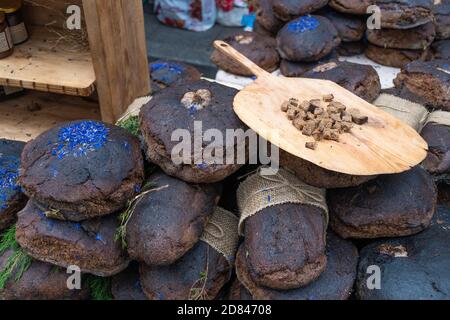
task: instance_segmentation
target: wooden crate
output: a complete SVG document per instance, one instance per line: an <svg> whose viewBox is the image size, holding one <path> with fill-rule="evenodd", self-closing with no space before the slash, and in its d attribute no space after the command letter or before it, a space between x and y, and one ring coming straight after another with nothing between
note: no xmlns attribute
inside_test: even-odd
<svg viewBox="0 0 450 320"><path fill-rule="evenodd" d="M24 15L31 38L26 42L16 47L12 56L0 60L0 85L6 85L26 88L36 90L71 95L88 96L92 94L95 88L95 74L91 55L87 41L86 28L79 30L69 30L64 26L67 18L65 1L55 0L24 0ZM81 0L71 2L82 7Z"/></svg>
<svg viewBox="0 0 450 320"><path fill-rule="evenodd" d="M106 122L113 123L118 119L135 98L150 94L150 86L144 26L142 0L25 0L24 11L25 19L31 35L30 40L17 47L13 56L0 60L0 84L27 88L34 90L23 97L0 103L0 138L28 140L59 122L80 119L101 119ZM60 35L67 35L64 24L68 16L65 12L68 5L80 5L83 12L83 24L88 35L88 41L75 42L62 40ZM99 105L73 96L88 96L97 89ZM36 100L41 107L37 112L33 106ZM71 38L82 39L82 37L72 34ZM48 93L39 93L33 91L42 91ZM58 96L50 93L63 94Z"/></svg>

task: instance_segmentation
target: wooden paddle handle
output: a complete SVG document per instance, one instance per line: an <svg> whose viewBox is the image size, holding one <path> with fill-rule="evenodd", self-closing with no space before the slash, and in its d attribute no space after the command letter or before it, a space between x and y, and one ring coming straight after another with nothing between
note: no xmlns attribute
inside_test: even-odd
<svg viewBox="0 0 450 320"><path fill-rule="evenodd" d="M214 47L222 53L240 64L246 68L253 73L256 77L262 77L270 74L264 70L250 60L224 41L216 40L214 43Z"/></svg>

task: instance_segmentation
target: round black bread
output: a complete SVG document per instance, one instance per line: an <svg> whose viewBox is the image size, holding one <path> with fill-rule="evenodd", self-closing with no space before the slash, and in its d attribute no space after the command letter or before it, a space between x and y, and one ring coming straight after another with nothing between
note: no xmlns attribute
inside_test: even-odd
<svg viewBox="0 0 450 320"><path fill-rule="evenodd" d="M276 47L276 40L271 37L261 35L254 32L240 32L226 37L223 40L263 69L269 72L272 72L278 69L280 59ZM218 50L216 48L211 55L211 59L220 69L233 74L244 76L253 76L253 73L240 65Z"/></svg>
<svg viewBox="0 0 450 320"><path fill-rule="evenodd" d="M277 36L277 42L278 50L282 58L291 61L305 61L307 62L316 61L330 54L333 49L339 45L341 41L337 31L333 24L326 17L308 15L300 17L286 24L280 31Z"/></svg>
<svg viewBox="0 0 450 320"><path fill-rule="evenodd" d="M432 109L432 106L427 103L426 99L415 94L411 92L406 88L405 87L401 88L392 87L390 88L381 90L381 94L384 94L382 93L393 95L410 101L424 106L428 108Z"/></svg>
<svg viewBox="0 0 450 320"><path fill-rule="evenodd" d="M321 8L328 4L328 0L275 0L272 4L273 11L276 17L283 21L289 21L300 16L309 14L316 11Z"/></svg>
<svg viewBox="0 0 450 320"><path fill-rule="evenodd" d="M196 81L200 80L201 74L195 67L179 62L168 60L158 60L149 64L149 68L151 84L152 93L153 95L166 88L170 86L178 85L184 83Z"/></svg>
<svg viewBox="0 0 450 320"><path fill-rule="evenodd" d="M450 245L450 206L439 207L430 227L426 230L416 235L402 238L379 240L363 248L360 254L356 287L356 294L359 299L366 300L450 300ZM368 273L368 268L375 265L381 269L380 280L380 289L369 289L367 283L373 284L373 271Z"/></svg>
<svg viewBox="0 0 450 320"><path fill-rule="evenodd" d="M450 111L450 63L448 59L437 59L427 62L415 61L406 65L394 80L394 83L397 88L406 88L413 93L423 98L436 108L441 109L446 111Z"/></svg>
<svg viewBox="0 0 450 320"><path fill-rule="evenodd" d="M229 300L239 300L248 301L253 300L253 298L250 293L240 281L236 278L232 283L229 294Z"/></svg>
<svg viewBox="0 0 450 320"><path fill-rule="evenodd" d="M396 49L384 48L380 47L370 44L368 44L366 49L364 53L370 59L379 64L392 67L398 68L402 68L409 63L417 60L424 61L429 60L432 55L431 51L428 47L426 50L416 50Z"/></svg>
<svg viewBox="0 0 450 320"><path fill-rule="evenodd" d="M338 57L336 50L333 50L330 54L324 57L317 61L311 62L294 62L282 59L280 65L280 70L282 74L287 77L300 77L306 72L322 64L333 61L337 61Z"/></svg>
<svg viewBox="0 0 450 320"><path fill-rule="evenodd" d="M372 66L368 65L359 64L343 61L345 62L331 62L327 64L321 65L303 74L303 77L317 79L330 80L338 84L356 95L369 102L371 102L379 96L381 88L380 78L376 70Z"/></svg>
<svg viewBox="0 0 450 320"><path fill-rule="evenodd" d="M284 23L275 16L273 10L273 3L278 1L276 0L256 0L256 22L261 26L272 34L276 34L280 30Z"/></svg>
<svg viewBox="0 0 450 320"><path fill-rule="evenodd" d="M139 268L137 263L132 263L127 269L120 273L112 277L111 282L111 291L113 296L115 300L125 300L129 301L140 300L148 300L142 289L140 281Z"/></svg>
<svg viewBox="0 0 450 320"><path fill-rule="evenodd" d="M340 13L336 11L330 9L327 7L317 13L329 19L335 27L338 32L339 37L341 38L342 42L353 42L362 40L363 37L366 30L366 20L358 16L354 15Z"/></svg>
<svg viewBox="0 0 450 320"><path fill-rule="evenodd" d="M222 288L231 278L231 266L222 254L201 240L185 255L180 260L169 266L149 266L142 263L140 267L141 282L145 293L150 300L213 300Z"/></svg>
<svg viewBox="0 0 450 320"><path fill-rule="evenodd" d="M429 23L410 29L368 29L366 33L367 40L371 43L380 47L387 48L398 49L425 50L434 41L436 33L434 24L430 21Z"/></svg>
<svg viewBox="0 0 450 320"><path fill-rule="evenodd" d="M440 40L450 39L450 0L442 0L436 1L433 7L433 13L435 21L436 31L436 38Z"/></svg>
<svg viewBox="0 0 450 320"><path fill-rule="evenodd" d="M22 272L17 267L13 270L11 278L6 281L4 288L0 289L0 300L85 300L89 299L89 290L86 285L82 283L82 289L69 290L67 286L68 275L65 270L56 267L50 264L42 262L33 259L28 268ZM13 254L13 250L9 249L0 255L0 271L7 267L8 260ZM16 280L16 275L20 278ZM20 277L18 272L21 272Z"/></svg>
<svg viewBox="0 0 450 320"><path fill-rule="evenodd" d="M440 40L442 41L437 41L432 44L432 48L433 54L434 59L450 59L450 40Z"/></svg>
<svg viewBox="0 0 450 320"><path fill-rule="evenodd" d="M433 123L429 123L421 130L421 135L428 144L429 147L427 156L422 165L427 171L435 175L443 175L443 178L450 179L450 133L449 126Z"/></svg>
<svg viewBox="0 0 450 320"><path fill-rule="evenodd" d="M327 261L325 253L325 223L322 213L322 209L309 205L297 204L282 204L263 209L245 221L245 239L243 249L247 258L249 272L254 282L259 286L282 290L292 289L307 285L319 277L326 267Z"/></svg>
<svg viewBox="0 0 450 320"><path fill-rule="evenodd" d="M363 54L366 48L365 42L363 41L359 41L355 42L342 42L340 46L336 49L338 55L341 56L352 56L359 55Z"/></svg>
<svg viewBox="0 0 450 320"><path fill-rule="evenodd" d="M93 219L79 223L49 219L30 199L27 205L18 215L18 221L16 227L16 239L18 243L29 255L38 260L66 268L72 265L78 266L83 273L89 273L104 277L116 274L125 269L129 262L127 255L122 250L119 243L115 241L115 236L118 226L118 219L116 215L110 215L106 217Z"/></svg>
<svg viewBox="0 0 450 320"><path fill-rule="evenodd" d="M79 221L108 214L118 211L124 207L128 199L133 197L140 188L144 178L143 159L139 141L124 129L96 121L89 120L71 122L60 125L42 134L27 144L22 152L20 183L26 195L53 209L57 210L66 220ZM65 216L65 211L71 212Z"/></svg>
<svg viewBox="0 0 450 320"><path fill-rule="evenodd" d="M192 185L159 172L150 176L149 181L155 185L155 190L146 194L138 201L127 224L126 233L126 240L129 254L132 259L144 262L149 265L170 265L179 259L197 243L211 214L212 214L219 199L219 187L211 184L205 185Z"/></svg>
<svg viewBox="0 0 450 320"><path fill-rule="evenodd" d="M442 182L444 183L439 183L437 187L438 187L438 205L445 205L449 206L450 204L450 183L448 183Z"/></svg>
<svg viewBox="0 0 450 320"><path fill-rule="evenodd" d="M433 0L376 0L376 5L380 8L381 28L384 29L409 29L431 22L433 18L432 8L433 4Z"/></svg>
<svg viewBox="0 0 450 320"><path fill-rule="evenodd" d="M274 37L276 36L276 33L272 33L272 32L266 29L260 24L256 21L254 23L253 33L254 32L258 34L263 36Z"/></svg>
<svg viewBox="0 0 450 320"><path fill-rule="evenodd" d="M14 223L16 217L16 213L24 207L26 203L26 197L22 194L21 189L17 182L19 176L20 156L25 144L22 142L0 139L0 231L4 230Z"/></svg>
<svg viewBox="0 0 450 320"><path fill-rule="evenodd" d="M329 2L329 6L339 12L358 15L366 15L367 13L367 8L371 5L375 4L376 0L330 0Z"/></svg>
<svg viewBox="0 0 450 320"><path fill-rule="evenodd" d="M147 158L160 167L168 174L189 182L198 183L211 183L221 181L239 169L243 164L229 164L224 160L222 164L206 163L198 164L193 161L192 165L188 163L175 164L171 158L172 149L178 145L179 141L172 141L172 134L175 130L184 129L190 133L192 157L195 161L194 152L194 121L201 121L203 133L209 129L219 130L225 138L227 129L241 129L246 130L246 128L233 111L233 100L238 90L204 80L200 81L182 86L168 88L155 97L146 105L142 109L140 113L140 125L146 147ZM193 105L188 109L180 102L187 92L194 92L200 89L208 89L211 94L211 104L200 111ZM237 143L233 142L224 147L224 159L226 154L226 147L235 148L236 155ZM209 146L209 142L203 142L203 147Z"/></svg>
<svg viewBox="0 0 450 320"><path fill-rule="evenodd" d="M328 203L330 210L330 225L337 234L344 238L375 238L404 236L417 233L428 227L435 211L437 200L437 192L432 178L422 167L416 167L408 171L400 174L380 176L376 179L359 186L351 188L328 190Z"/></svg>
<svg viewBox="0 0 450 320"><path fill-rule="evenodd" d="M248 256L246 257L243 245L238 251L236 263L236 270L238 278L242 284L246 287L248 294L256 300L345 300L349 298L355 281L358 261L358 249L349 241L343 240L332 233L329 233L326 253L328 261L326 270L322 273L318 279L304 287L290 290L274 290L259 286L252 280Z"/></svg>
<svg viewBox="0 0 450 320"><path fill-rule="evenodd" d="M324 188L328 189L333 188L343 188L361 185L362 184L372 179L376 178L376 176L357 176L340 173L328 170L318 166L306 160L299 158L280 149L280 166L292 172L302 181L310 185L320 188Z"/></svg>

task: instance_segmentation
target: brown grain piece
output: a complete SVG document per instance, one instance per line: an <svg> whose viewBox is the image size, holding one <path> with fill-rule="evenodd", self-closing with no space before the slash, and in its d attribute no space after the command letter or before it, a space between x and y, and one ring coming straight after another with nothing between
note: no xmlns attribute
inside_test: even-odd
<svg viewBox="0 0 450 320"><path fill-rule="evenodd" d="M319 141L322 140L322 136L323 134L321 130L317 129L313 132L313 134L312 135L315 140L315 141Z"/></svg>
<svg viewBox="0 0 450 320"><path fill-rule="evenodd" d="M341 124L342 128L344 132L350 132L350 131L353 127L353 123L347 121L343 121Z"/></svg>
<svg viewBox="0 0 450 320"><path fill-rule="evenodd" d="M316 119L315 115L311 112L307 112L306 116L307 120L314 120Z"/></svg>
<svg viewBox="0 0 450 320"><path fill-rule="evenodd" d="M289 104L295 107L298 107L299 105L299 100L295 98L291 98L290 100L289 98Z"/></svg>
<svg viewBox="0 0 450 320"><path fill-rule="evenodd" d="M305 147L309 149L314 150L317 148L317 142L306 142Z"/></svg>
<svg viewBox="0 0 450 320"><path fill-rule="evenodd" d="M311 109L311 103L308 101L304 101L300 104L300 108L306 112L310 111Z"/></svg>
<svg viewBox="0 0 450 320"><path fill-rule="evenodd" d="M338 131L334 129L325 129L323 133L323 137L326 141L327 140L339 141L339 131Z"/></svg>
<svg viewBox="0 0 450 320"><path fill-rule="evenodd" d="M306 122L302 131L303 134L309 136L311 136L315 129L316 124L315 123L314 121L310 120Z"/></svg>
<svg viewBox="0 0 450 320"><path fill-rule="evenodd" d="M323 96L323 101L328 102L332 102L334 100L334 96L333 94L330 94Z"/></svg>
<svg viewBox="0 0 450 320"><path fill-rule="evenodd" d="M336 101L332 101L330 104L337 109L338 112L344 112L346 110L346 106L345 105L341 103Z"/></svg>
<svg viewBox="0 0 450 320"><path fill-rule="evenodd" d="M289 108L287 112L287 116L289 120L295 120L293 119L297 118L298 112L297 110L291 107L292 108Z"/></svg>
<svg viewBox="0 0 450 320"><path fill-rule="evenodd" d="M312 99L314 100L310 100L310 104L315 108L313 109L318 108L322 106L322 103L320 99Z"/></svg>
<svg viewBox="0 0 450 320"><path fill-rule="evenodd" d="M288 111L290 103L289 105L289 102L284 102L281 106L281 111L286 112Z"/></svg>
<svg viewBox="0 0 450 320"><path fill-rule="evenodd" d="M350 113L352 117L352 121L355 123L359 125L363 125L363 124L367 123L368 119L368 117L360 114L362 113L357 109L352 109L351 108Z"/></svg>
<svg viewBox="0 0 450 320"><path fill-rule="evenodd" d="M330 115L330 118L335 121L338 122L342 121L341 114L339 113L334 113Z"/></svg>
<svg viewBox="0 0 450 320"><path fill-rule="evenodd" d="M338 113L338 111L337 107L334 107L336 106L330 104L327 108L328 115L329 113L330 115L333 114Z"/></svg>
<svg viewBox="0 0 450 320"><path fill-rule="evenodd" d="M299 117L299 118L293 120L293 125L299 130L303 130L303 129L305 125L305 121Z"/></svg>
<svg viewBox="0 0 450 320"><path fill-rule="evenodd" d="M342 114L342 121L346 122L350 122L350 123L352 122L352 118L351 114L350 114L346 112L345 112L343 113Z"/></svg>
<svg viewBox="0 0 450 320"><path fill-rule="evenodd" d="M314 115L321 115L323 114L325 110L321 107L319 107L314 110Z"/></svg>

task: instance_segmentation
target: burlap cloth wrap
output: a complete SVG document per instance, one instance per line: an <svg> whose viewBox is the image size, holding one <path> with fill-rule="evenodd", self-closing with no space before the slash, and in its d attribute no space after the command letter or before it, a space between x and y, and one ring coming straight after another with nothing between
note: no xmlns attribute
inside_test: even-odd
<svg viewBox="0 0 450 320"><path fill-rule="evenodd" d="M318 188L308 185L301 181L294 175L283 169L279 169L278 173L274 175L261 175L260 170L250 176L244 181L240 185L237 191L237 203L241 214L239 224L239 234L243 236L244 230L244 223L246 219L266 208L282 204L291 203L311 205L322 209L325 222L325 231L328 224L328 208L326 202L326 190Z"/></svg>
<svg viewBox="0 0 450 320"><path fill-rule="evenodd" d="M217 207L205 228L204 232L200 239L212 247L217 251L222 254L231 265L234 263L236 251L238 246L239 238L237 231L238 223L238 217L223 208Z"/></svg>
<svg viewBox="0 0 450 320"><path fill-rule="evenodd" d="M419 132L427 118L428 114L427 109L423 106L419 104L411 102L393 95L386 94L382 94L375 100L374 104L381 109L407 124Z"/></svg>
<svg viewBox="0 0 450 320"><path fill-rule="evenodd" d="M426 120L424 125L431 123L439 124L440 125L450 126L450 112L442 111L435 111L431 113L430 113L427 119Z"/></svg>

